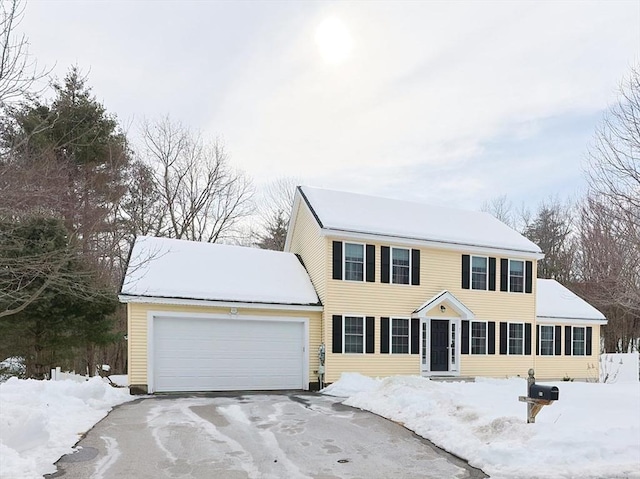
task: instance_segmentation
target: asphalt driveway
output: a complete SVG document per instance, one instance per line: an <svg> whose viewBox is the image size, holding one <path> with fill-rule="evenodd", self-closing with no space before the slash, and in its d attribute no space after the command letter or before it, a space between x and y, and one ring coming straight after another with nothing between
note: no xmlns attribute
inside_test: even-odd
<svg viewBox="0 0 640 479"><path fill-rule="evenodd" d="M165 478L254 478L258 479L335 478L452 478L487 477L479 471L471 468L463 462L439 450L401 426L370 413L342 405L338 399L312 394L251 394L235 396L173 396L146 398L118 407L92 429L80 442L77 453L63 457L58 463L58 473L47 477L62 477L66 479Z"/></svg>

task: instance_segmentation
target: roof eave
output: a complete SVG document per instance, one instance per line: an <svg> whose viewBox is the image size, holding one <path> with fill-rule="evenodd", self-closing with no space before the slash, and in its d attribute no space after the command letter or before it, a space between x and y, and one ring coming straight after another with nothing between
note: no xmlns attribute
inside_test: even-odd
<svg viewBox="0 0 640 479"><path fill-rule="evenodd" d="M463 251L467 251L471 250L491 254L502 253L506 255L516 255L538 260L543 259L545 255L540 251L525 250L495 246L491 246L475 244L440 240L432 240L428 239L387 234L363 232L359 231L344 229L325 227L321 227L321 234L324 236L342 236L355 239L370 240L378 240L387 241L392 238L397 241L408 245L427 246Z"/></svg>
<svg viewBox="0 0 640 479"><path fill-rule="evenodd" d="M225 307L259 309L278 309L293 310L316 311L323 311L323 306L319 301L315 303L279 302L269 302L230 300L218 300L198 298L174 297L169 297L148 295L120 294L118 297L121 303L144 303L159 304L197 306Z"/></svg>

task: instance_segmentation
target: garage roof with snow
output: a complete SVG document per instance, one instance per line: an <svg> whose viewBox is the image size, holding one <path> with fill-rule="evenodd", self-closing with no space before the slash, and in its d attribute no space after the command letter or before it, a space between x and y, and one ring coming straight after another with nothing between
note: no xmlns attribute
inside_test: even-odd
<svg viewBox="0 0 640 479"><path fill-rule="evenodd" d="M541 250L537 245L491 215L483 212L461 210L445 207L337 191L300 186L299 190L323 229L354 233L381 235L401 238L511 250L541 255Z"/></svg>
<svg viewBox="0 0 640 479"><path fill-rule="evenodd" d="M539 318L576 319L602 321L606 321L605 316L599 311L567 288L556 281L551 279L537 279L537 294L536 298L537 316Z"/></svg>
<svg viewBox="0 0 640 479"><path fill-rule="evenodd" d="M131 301L134 297L169 298L290 305L319 305L319 300L305 269L294 254L254 248L143 236L137 238L131 252L127 271L120 294L123 302Z"/></svg>

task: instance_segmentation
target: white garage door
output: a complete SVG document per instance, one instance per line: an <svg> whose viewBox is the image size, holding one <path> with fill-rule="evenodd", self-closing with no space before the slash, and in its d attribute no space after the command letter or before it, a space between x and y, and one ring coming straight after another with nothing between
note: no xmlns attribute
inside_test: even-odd
<svg viewBox="0 0 640 479"><path fill-rule="evenodd" d="M154 391L159 392L182 391L265 390L292 389L303 389L305 360L304 335L304 323L299 321L275 321L271 318L262 320L194 318L184 317L156 317L153 322L153 363Z"/></svg>

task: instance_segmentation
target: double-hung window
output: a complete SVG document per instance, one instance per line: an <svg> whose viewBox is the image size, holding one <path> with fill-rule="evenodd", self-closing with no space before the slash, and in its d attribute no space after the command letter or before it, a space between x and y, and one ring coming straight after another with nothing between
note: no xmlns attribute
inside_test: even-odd
<svg viewBox="0 0 640 479"><path fill-rule="evenodd" d="M509 260L509 292L524 292L524 277L525 273L524 268L524 261L516 260Z"/></svg>
<svg viewBox="0 0 640 479"><path fill-rule="evenodd" d="M541 325L540 328L540 332L539 345L540 355L545 356L550 356L554 355L554 350L555 338L554 334L555 326Z"/></svg>
<svg viewBox="0 0 640 479"><path fill-rule="evenodd" d="M410 328L410 319L391 318L391 354L409 354Z"/></svg>
<svg viewBox="0 0 640 479"><path fill-rule="evenodd" d="M524 323L508 323L508 348L507 352L511 355L524 355Z"/></svg>
<svg viewBox="0 0 640 479"><path fill-rule="evenodd" d="M585 347L585 327L573 327L572 340L572 355L577 356L581 356L586 354Z"/></svg>
<svg viewBox="0 0 640 479"><path fill-rule="evenodd" d="M344 353L364 353L365 324L364 317L356 316L344 316L344 339L343 343L344 347Z"/></svg>
<svg viewBox="0 0 640 479"><path fill-rule="evenodd" d="M392 248L392 259L391 263L392 273L392 283L397 284L410 284L410 250L402 248Z"/></svg>
<svg viewBox="0 0 640 479"><path fill-rule="evenodd" d="M472 256L471 263L471 285L472 289L479 290L486 290L488 281L487 280L488 271L487 264L487 258L485 257Z"/></svg>
<svg viewBox="0 0 640 479"><path fill-rule="evenodd" d="M487 354L487 323L485 322L472 321L471 324L471 349L470 347L471 354Z"/></svg>
<svg viewBox="0 0 640 479"><path fill-rule="evenodd" d="M344 243L344 247L345 251L344 256L344 279L354 281L364 281L365 250L364 249L364 244Z"/></svg>

